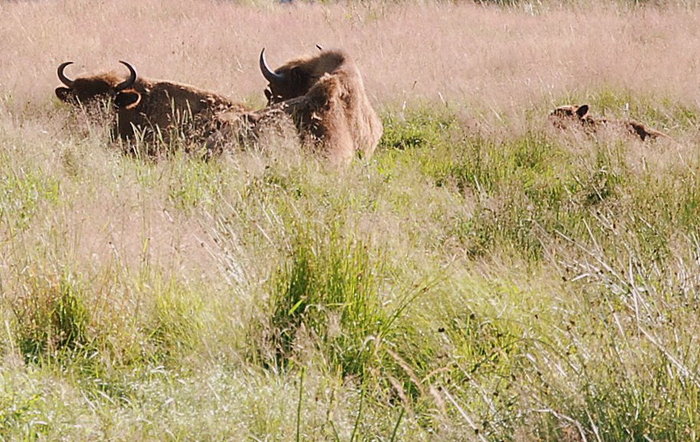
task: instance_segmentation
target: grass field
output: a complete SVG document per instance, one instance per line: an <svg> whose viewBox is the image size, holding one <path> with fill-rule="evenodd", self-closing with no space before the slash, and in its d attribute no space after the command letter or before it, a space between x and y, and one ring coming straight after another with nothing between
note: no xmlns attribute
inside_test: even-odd
<svg viewBox="0 0 700 442"><path fill-rule="evenodd" d="M693 5L636 6L620 3L524 3L508 8L437 2L394 4L379 1L333 5L242 5L224 1L115 2L77 1L0 2L0 410L0 440L700 440L700 63L700 11ZM263 46L273 67L294 56L315 52L315 45L344 48L355 57L386 130L375 156L338 171L286 139L205 162L178 152L157 162L121 155L104 126L59 103L53 93L58 63L74 59L68 74L121 68L117 60L128 60L145 76L188 82L262 107L265 82L257 68L257 55ZM636 119L671 136L644 143L612 130L594 135L558 132L546 122L549 109L565 103L590 103L592 114Z"/></svg>

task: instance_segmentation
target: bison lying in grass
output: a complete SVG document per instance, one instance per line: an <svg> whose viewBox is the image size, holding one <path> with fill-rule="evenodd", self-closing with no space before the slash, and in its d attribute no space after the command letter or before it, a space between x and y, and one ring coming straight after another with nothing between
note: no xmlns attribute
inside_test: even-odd
<svg viewBox="0 0 700 442"><path fill-rule="evenodd" d="M68 78L65 73L65 69L74 62L65 62L60 64L57 70L57 74L59 79L63 85L55 88L55 95L62 101L73 104L79 104L87 105L96 100L112 98L117 92L126 88L131 80L131 76L127 79L113 72L102 73L102 74L80 76L73 79Z"/></svg>
<svg viewBox="0 0 700 442"><path fill-rule="evenodd" d="M110 73L78 77L73 80L66 77L64 70L71 62L62 63L58 69L58 76L64 86L58 87L55 92L58 98L65 102L87 104L102 99L111 99L117 112L114 124L114 132L120 139L129 140L138 137L148 142L160 140L169 142L173 134L184 136L186 140L191 141L203 136L214 114L226 111L244 111L245 106L218 94L187 85L170 81L147 79L138 76L134 67L127 62L120 61L130 72L126 78Z"/></svg>
<svg viewBox="0 0 700 442"><path fill-rule="evenodd" d="M583 128L586 132L594 132L602 128L618 128L637 136L642 140L652 139L668 136L661 132L647 127L641 123L633 120L621 120L593 117L588 114L589 106L585 105L566 105L555 108L549 115L549 119L555 127L562 129L573 127Z"/></svg>
<svg viewBox="0 0 700 442"><path fill-rule="evenodd" d="M268 68L263 49L258 62L263 75L269 83L265 93L268 99L268 109L264 113L279 111L291 116L303 141L313 145L334 164L343 164L348 162L357 154L367 157L371 156L376 148L383 131L382 124L371 104L366 92L360 71L347 53L337 50L323 50L318 54L289 61L275 70Z"/></svg>

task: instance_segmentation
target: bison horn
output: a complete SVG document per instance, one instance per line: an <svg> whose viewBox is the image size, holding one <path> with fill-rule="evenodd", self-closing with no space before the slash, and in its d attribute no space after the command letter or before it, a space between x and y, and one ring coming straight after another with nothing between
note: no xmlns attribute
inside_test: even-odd
<svg viewBox="0 0 700 442"><path fill-rule="evenodd" d="M264 53L265 49L263 48L260 54L259 63L260 68L263 75L268 81L272 83L275 82L279 82L284 80L284 76L277 73L271 70L268 66L265 59Z"/></svg>
<svg viewBox="0 0 700 442"><path fill-rule="evenodd" d="M132 87L136 80L137 76L136 70L128 63L124 61L118 61L124 65L128 68L130 72L130 76L123 82L118 84L115 88L116 91L120 91Z"/></svg>
<svg viewBox="0 0 700 442"><path fill-rule="evenodd" d="M74 84L74 81L68 78L64 75L64 69L69 65L74 63L72 62L65 62L61 64L60 64L57 70L58 77L63 84L70 88L72 88Z"/></svg>

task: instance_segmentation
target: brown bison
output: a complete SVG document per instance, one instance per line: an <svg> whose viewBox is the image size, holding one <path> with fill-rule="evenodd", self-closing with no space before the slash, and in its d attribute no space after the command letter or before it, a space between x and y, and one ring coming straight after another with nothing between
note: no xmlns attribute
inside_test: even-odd
<svg viewBox="0 0 700 442"><path fill-rule="evenodd" d="M376 148L383 131L382 124L371 104L365 90L361 74L349 55L340 50L323 50L317 55L295 59L286 63L274 71L268 67L263 49L260 54L259 65L263 75L269 83L265 91L269 108L278 109L291 116L302 138L313 143L334 163L348 163L357 152L366 157L371 156Z"/></svg>
<svg viewBox="0 0 700 442"><path fill-rule="evenodd" d="M620 128L638 137L642 140L651 139L668 136L661 132L647 127L641 123L631 120L615 120L597 117L593 117L588 114L589 106L585 105L566 105L555 108L549 115L549 119L555 127L562 129L566 129L573 126L581 127L586 131L594 132L601 128Z"/></svg>
<svg viewBox="0 0 700 442"><path fill-rule="evenodd" d="M207 150L205 154L210 157L220 154L225 150L235 149L264 148L270 145L274 145L276 150L288 146L298 145L300 141L300 135L292 116L280 104L254 111L229 110L215 114L209 121L205 146Z"/></svg>
<svg viewBox="0 0 700 442"><path fill-rule="evenodd" d="M64 86L60 86L55 89L55 93L58 98L64 102L88 104L92 101L99 99L111 98L119 91L126 88L135 78L136 74L128 63L122 62L130 71L130 77L127 79L112 72L88 76L77 77L73 80L67 77L64 72L67 66L73 64L73 62L65 62L60 64L57 70L58 77Z"/></svg>
<svg viewBox="0 0 700 442"><path fill-rule="evenodd" d="M73 79L66 78L63 71L69 63L60 64L58 71L59 77L66 87L56 88L56 95L62 100L72 102L76 101L87 102L102 97L112 98L116 111L115 132L121 139L131 139L138 135L146 141L161 139L167 142L173 134L183 136L189 141L198 139L214 114L226 110L243 111L245 106L220 95L187 85L169 81L155 80L138 77L135 68L125 61L119 61L129 69L129 76L125 79L111 73Z"/></svg>

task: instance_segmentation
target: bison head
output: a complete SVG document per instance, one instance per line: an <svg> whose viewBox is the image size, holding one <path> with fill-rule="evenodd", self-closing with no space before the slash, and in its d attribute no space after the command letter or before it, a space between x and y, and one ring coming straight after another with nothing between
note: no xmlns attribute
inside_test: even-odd
<svg viewBox="0 0 700 442"><path fill-rule="evenodd" d="M62 86L55 89L55 94L61 101L73 103L79 102L85 104L96 99L111 97L123 90L132 86L136 80L136 72L130 64L123 61L119 61L129 69L130 73L129 77L123 81L116 75L109 73L71 79L66 76L64 72L66 67L74 62L65 62L59 65L57 71L58 77L65 87Z"/></svg>
<svg viewBox="0 0 700 442"><path fill-rule="evenodd" d="M566 128L570 122L585 122L589 109L589 105L583 104L585 105L566 105L555 108L549 115L549 119L555 127L562 128Z"/></svg>
<svg viewBox="0 0 700 442"><path fill-rule="evenodd" d="M324 51L319 48L321 53L312 57L302 58L290 61L275 70L269 68L265 58L264 49L260 52L259 63L262 74L269 83L265 93L269 105L305 95L318 80L322 76L326 73L332 72L345 62L345 57L342 53L335 51Z"/></svg>

